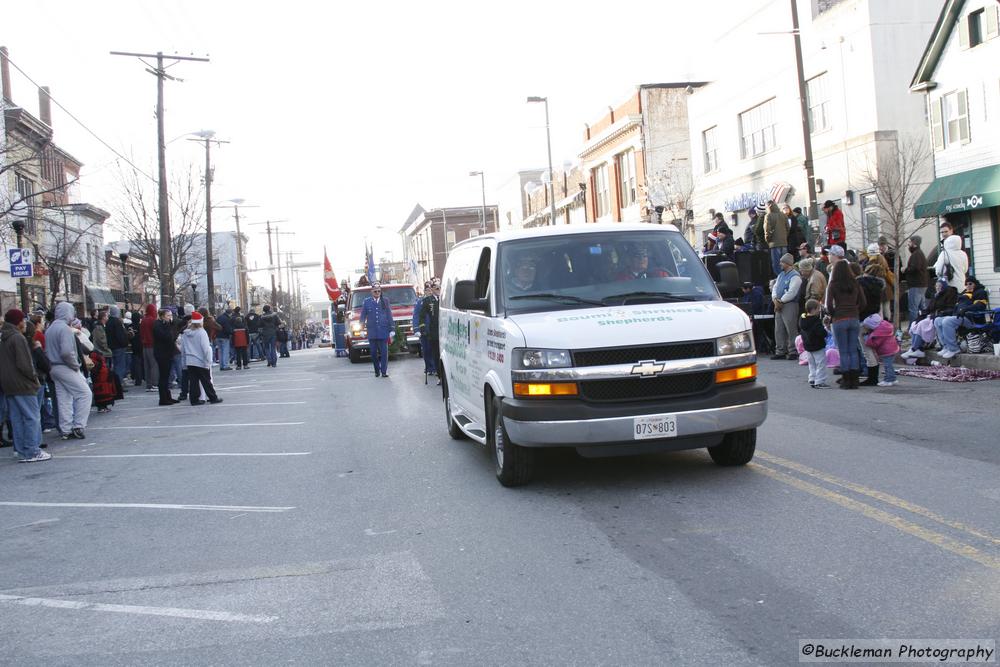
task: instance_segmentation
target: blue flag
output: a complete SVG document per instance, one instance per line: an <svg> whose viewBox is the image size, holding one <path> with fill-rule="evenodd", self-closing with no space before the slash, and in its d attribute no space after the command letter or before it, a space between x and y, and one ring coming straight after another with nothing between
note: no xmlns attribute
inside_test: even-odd
<svg viewBox="0 0 1000 667"><path fill-rule="evenodd" d="M367 250L366 263L366 273L369 283L373 285L376 280L376 274L372 248L370 245Z"/></svg>

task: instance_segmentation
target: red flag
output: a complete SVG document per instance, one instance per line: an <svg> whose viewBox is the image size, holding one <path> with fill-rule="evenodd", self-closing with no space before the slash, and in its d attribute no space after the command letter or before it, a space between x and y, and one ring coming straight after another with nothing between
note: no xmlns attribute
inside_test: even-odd
<svg viewBox="0 0 1000 667"><path fill-rule="evenodd" d="M324 281L329 300L335 302L341 297L341 291L330 262L327 255L325 247L324 248Z"/></svg>

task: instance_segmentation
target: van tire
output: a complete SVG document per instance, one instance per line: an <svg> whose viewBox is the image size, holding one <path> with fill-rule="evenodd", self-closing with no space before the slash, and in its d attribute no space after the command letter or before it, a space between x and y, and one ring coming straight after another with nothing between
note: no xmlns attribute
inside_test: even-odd
<svg viewBox="0 0 1000 667"><path fill-rule="evenodd" d="M356 364L361 362L361 354L357 349L352 347L349 351L349 359L352 364Z"/></svg>
<svg viewBox="0 0 1000 667"><path fill-rule="evenodd" d="M728 433L724 436L723 442L717 446L708 448L708 452L715 463L721 466L737 466L744 465L750 462L755 452L757 429L751 429L743 431Z"/></svg>
<svg viewBox="0 0 1000 667"><path fill-rule="evenodd" d="M494 397L489 415L489 422L488 444L494 463L497 480L505 487L514 487L527 484L531 480L535 465L536 452L532 449L520 446L511 442L504 427L502 417L502 400L498 397Z"/></svg>
<svg viewBox="0 0 1000 667"><path fill-rule="evenodd" d="M467 438L466 434L459 427L453 417L450 408L451 404L446 379L442 373L441 377L442 383L442 394L445 410L445 414L447 426L447 430L450 437L455 440L463 440Z"/></svg>

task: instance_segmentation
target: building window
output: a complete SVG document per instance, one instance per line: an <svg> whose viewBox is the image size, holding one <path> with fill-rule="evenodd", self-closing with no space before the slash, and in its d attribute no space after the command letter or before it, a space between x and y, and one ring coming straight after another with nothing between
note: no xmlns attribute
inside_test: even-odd
<svg viewBox="0 0 1000 667"><path fill-rule="evenodd" d="M220 259L218 255L213 253L212 264L213 272L218 272L221 268L221 263Z"/></svg>
<svg viewBox="0 0 1000 667"><path fill-rule="evenodd" d="M877 242L880 235L880 223L878 199L874 193L861 195L862 227L863 246Z"/></svg>
<svg viewBox="0 0 1000 667"><path fill-rule="evenodd" d="M595 186L595 205L596 209L595 213L597 218L602 217L610 212L607 169L607 165L603 164L592 172Z"/></svg>
<svg viewBox="0 0 1000 667"><path fill-rule="evenodd" d="M712 127L702 132L703 145L704 167L704 172L709 173L715 171L719 168L718 160L717 137L717 127Z"/></svg>
<svg viewBox="0 0 1000 667"><path fill-rule="evenodd" d="M70 274L70 294L83 294L83 279L81 273L74 272Z"/></svg>
<svg viewBox="0 0 1000 667"><path fill-rule="evenodd" d="M34 216L31 208L33 204L32 199L34 192L34 185L32 181L20 174L15 172L15 187L19 200L23 203L24 209L23 218L25 225L24 233L31 238L35 235L35 227Z"/></svg>
<svg viewBox="0 0 1000 667"><path fill-rule="evenodd" d="M776 139L774 115L774 98L744 112L739 115L739 122L741 145L741 157L745 159L760 155L772 150L776 147Z"/></svg>
<svg viewBox="0 0 1000 667"><path fill-rule="evenodd" d="M634 150L630 149L618 155L617 158L619 178L619 191L621 207L626 208L635 204L637 197L636 191L635 164L635 155Z"/></svg>
<svg viewBox="0 0 1000 667"><path fill-rule="evenodd" d="M469 237L470 238L474 238L479 236L480 234L480 230L476 229L470 230Z"/></svg>
<svg viewBox="0 0 1000 667"><path fill-rule="evenodd" d="M932 102L931 125L935 148L939 150L953 144L964 144L970 142L969 116L966 90L960 90L943 96L940 100Z"/></svg>
<svg viewBox="0 0 1000 667"><path fill-rule="evenodd" d="M446 238L446 246L449 251L451 247L455 245L456 241L456 232L453 230L448 230Z"/></svg>
<svg viewBox="0 0 1000 667"><path fill-rule="evenodd" d="M811 79L806 82L807 101L809 112L810 133L820 132L830 128L828 80L828 74L824 73Z"/></svg>

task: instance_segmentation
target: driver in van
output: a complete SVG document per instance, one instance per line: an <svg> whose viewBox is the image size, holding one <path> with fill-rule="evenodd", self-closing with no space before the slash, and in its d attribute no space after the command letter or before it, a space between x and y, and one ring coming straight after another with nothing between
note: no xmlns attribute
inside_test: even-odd
<svg viewBox="0 0 1000 667"><path fill-rule="evenodd" d="M650 269L648 251L646 247L641 245L632 246L626 251L625 262L625 270L619 273L616 277L616 281L627 281L640 279L669 277L668 273L661 269Z"/></svg>
<svg viewBox="0 0 1000 667"><path fill-rule="evenodd" d="M514 291L523 292L527 292L534 289L537 275L537 269L538 259L531 253L524 252L515 257L509 277L508 283Z"/></svg>

